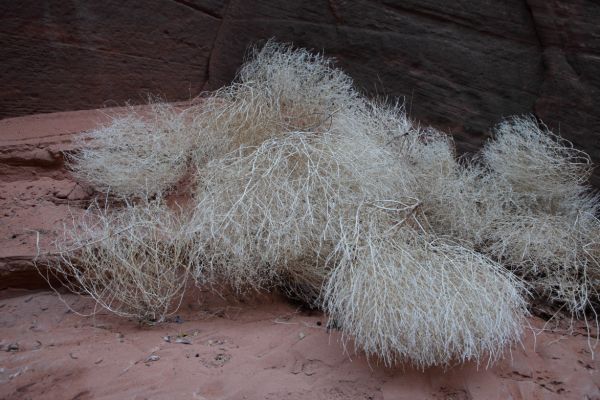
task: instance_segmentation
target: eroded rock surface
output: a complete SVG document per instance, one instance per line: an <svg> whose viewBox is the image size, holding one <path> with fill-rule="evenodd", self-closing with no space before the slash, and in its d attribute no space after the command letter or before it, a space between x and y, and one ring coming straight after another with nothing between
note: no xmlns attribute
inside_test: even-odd
<svg viewBox="0 0 600 400"><path fill-rule="evenodd" d="M108 117L104 111L78 111L38 115L4 120L0 121L0 213L0 289L8 287L32 287L43 286L44 282L33 266L33 262L39 250L43 252L49 251L52 241L61 230L64 222L68 222L70 217L88 204L92 193L89 189L74 181L66 169L64 163L64 153L73 149L73 134L90 129L106 121Z"/></svg>

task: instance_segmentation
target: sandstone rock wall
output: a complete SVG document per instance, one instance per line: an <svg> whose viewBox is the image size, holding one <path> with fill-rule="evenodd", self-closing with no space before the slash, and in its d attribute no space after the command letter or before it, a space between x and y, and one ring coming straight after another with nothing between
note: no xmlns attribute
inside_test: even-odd
<svg viewBox="0 0 600 400"><path fill-rule="evenodd" d="M0 213L0 290L9 287L29 288L42 287L47 285L34 267L34 261L39 252L40 259L44 259L46 253L51 253L54 248L52 242L62 231L63 223L69 223L72 215L76 215L90 203L91 191L73 180L64 165L64 152L74 149L73 135L82 131L91 129L108 121L108 117L105 112L93 111L75 111L5 119L0 122Z"/></svg>
<svg viewBox="0 0 600 400"><path fill-rule="evenodd" d="M34 113L122 105L125 101L144 102L147 94L161 95L168 100L186 100L204 89L213 89L231 81L249 43L272 37L333 55L367 93L404 98L412 117L454 133L462 149L473 150L487 137L489 127L506 115L532 113L600 161L600 113L593 102L600 96L600 2L589 0L455 0L322 0L300 1L278 0L103 0L21 0L0 0L1 75L0 118ZM596 172L594 183L600 186L600 172Z"/></svg>

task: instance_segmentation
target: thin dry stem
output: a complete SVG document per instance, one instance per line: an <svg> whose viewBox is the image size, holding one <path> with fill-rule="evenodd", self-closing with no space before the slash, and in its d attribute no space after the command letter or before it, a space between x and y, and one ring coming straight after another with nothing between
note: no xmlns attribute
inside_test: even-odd
<svg viewBox="0 0 600 400"><path fill-rule="evenodd" d="M88 295L104 308L120 316L136 318L147 323L161 322L177 309L185 288L191 266L189 243L179 217L158 202L143 201L138 204L128 204L122 210L108 210L95 203L79 218L73 220L73 225L64 227L64 236L56 243L59 261L50 264L50 271L75 293Z"/></svg>

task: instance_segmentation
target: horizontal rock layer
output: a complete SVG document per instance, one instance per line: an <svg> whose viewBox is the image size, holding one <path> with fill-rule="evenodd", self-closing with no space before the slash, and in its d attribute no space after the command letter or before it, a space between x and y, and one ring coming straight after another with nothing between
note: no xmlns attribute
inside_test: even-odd
<svg viewBox="0 0 600 400"><path fill-rule="evenodd" d="M106 111L87 111L65 112L0 120L0 213L0 289L8 287L30 288L44 286L44 280L34 267L34 261L39 251L42 256L52 248L52 241L61 230L63 222L68 222L70 217L88 204L92 193L87 189L74 181L64 167L64 152L73 149L72 137L75 133L92 128L106 121L108 117Z"/></svg>

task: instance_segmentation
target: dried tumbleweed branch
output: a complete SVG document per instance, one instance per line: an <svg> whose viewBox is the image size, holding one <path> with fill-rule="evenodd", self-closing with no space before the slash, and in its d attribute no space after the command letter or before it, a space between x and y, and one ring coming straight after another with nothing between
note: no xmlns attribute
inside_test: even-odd
<svg viewBox="0 0 600 400"><path fill-rule="evenodd" d="M283 287L286 292L325 309L357 347L391 365L408 360L418 366L447 365L468 360L495 362L520 335L526 310L524 283L499 263L504 263L555 301L564 303L579 316L598 298L600 246L597 198L584 186L590 172L589 158L530 119L511 119L498 126L495 137L474 160L457 159L451 138L439 132L411 124L401 106L387 106L364 98L354 88L351 79L322 56L269 41L261 50L254 50L233 84L202 96L199 102L185 111L158 104L146 115L133 112L83 137L82 149L71 157L71 167L77 177L104 192L114 193L126 205L103 208L94 205L68 228L58 246L61 261L51 267L73 290L90 295L110 311L148 321L161 321L176 308L189 278L202 285L229 284L239 292ZM167 207L170 192L190 169L193 189L188 209L176 211Z"/></svg>
<svg viewBox="0 0 600 400"><path fill-rule="evenodd" d="M72 291L90 296L105 308L121 316L137 318L146 323L162 322L168 315L176 310L183 294L192 264L190 257L189 241L185 235L185 230L179 217L158 201L142 201L137 204L127 204L123 210L108 210L95 203L79 218L74 220L72 226L65 226L63 238L56 243L60 259L50 265L55 276Z"/></svg>

